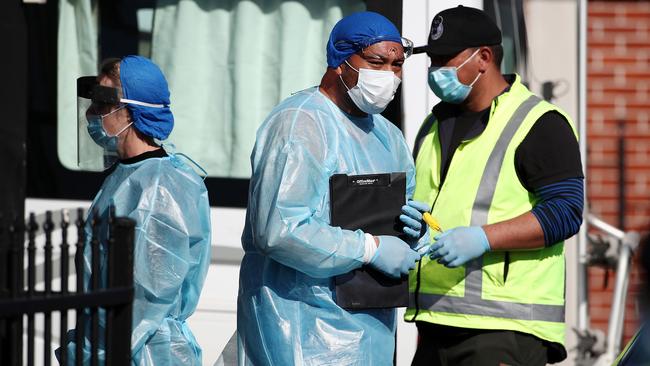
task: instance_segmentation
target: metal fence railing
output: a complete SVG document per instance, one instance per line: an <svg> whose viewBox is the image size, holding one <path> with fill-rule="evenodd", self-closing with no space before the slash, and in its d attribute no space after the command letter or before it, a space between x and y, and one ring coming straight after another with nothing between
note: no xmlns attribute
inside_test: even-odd
<svg viewBox="0 0 650 366"><path fill-rule="evenodd" d="M46 212L40 231L36 216L31 213L27 224L18 219L10 223L0 221L0 360L2 365L27 365L42 364L48 366L52 363L52 349L65 344L70 323L74 320L75 335L72 341L76 345L90 344L90 365L99 365L99 347L104 349L105 365L130 365L130 343L132 326L134 221L127 218L108 217L108 240L101 244L99 233L100 221L96 214L91 219L92 234L88 241L84 230L83 210L78 209L76 222L70 223L68 211L62 211L57 226L51 212ZM83 359L84 347L75 347L75 365L87 364ZM63 365L73 364L65 351L59 353L59 362ZM76 226L76 241L69 240L70 225ZM58 313L58 332L53 332L53 313ZM105 326L100 327L100 308L105 312ZM84 261L90 261L91 273L85 274ZM38 313L42 321L37 329L35 317ZM69 311L75 311L75 318L68 318ZM102 260L99 246L107 256ZM60 241L55 244L54 232ZM91 255L84 258L84 250ZM58 342L52 342L53 333ZM83 278L89 278L86 284ZM107 279L100 282L100 277Z"/></svg>

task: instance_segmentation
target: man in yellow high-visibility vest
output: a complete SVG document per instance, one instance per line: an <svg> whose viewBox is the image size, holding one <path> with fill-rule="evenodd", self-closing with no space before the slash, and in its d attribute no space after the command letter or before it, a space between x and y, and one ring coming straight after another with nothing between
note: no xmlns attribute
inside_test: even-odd
<svg viewBox="0 0 650 366"><path fill-rule="evenodd" d="M582 220L583 198L583 176L576 134L570 118L556 106L540 99L528 90L517 75L502 75L500 69L503 54L501 31L490 17L481 10L461 6L442 11L434 18L427 45L419 48L419 52L427 52L431 62L428 77L429 86L441 100L425 120L416 140L416 187L414 198L404 210L404 215L412 218L405 232L413 237L421 236L422 214L428 210L439 224L441 232L432 235L432 245L410 276L411 303L405 315L405 320L416 322L420 338L413 365L542 365L567 358L564 343L565 270L563 241L578 232Z"/></svg>

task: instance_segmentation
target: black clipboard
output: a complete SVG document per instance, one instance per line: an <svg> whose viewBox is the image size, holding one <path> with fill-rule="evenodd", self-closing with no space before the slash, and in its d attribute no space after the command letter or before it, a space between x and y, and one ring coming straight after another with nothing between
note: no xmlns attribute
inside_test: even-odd
<svg viewBox="0 0 650 366"><path fill-rule="evenodd" d="M330 177L330 225L350 230L360 230L373 235L385 235L402 236L403 225L400 221L401 207L405 204L406 186L406 174L403 172L361 175L336 174ZM393 279L367 266L335 277L335 300L338 305L346 309L391 308L408 306L408 278Z"/></svg>

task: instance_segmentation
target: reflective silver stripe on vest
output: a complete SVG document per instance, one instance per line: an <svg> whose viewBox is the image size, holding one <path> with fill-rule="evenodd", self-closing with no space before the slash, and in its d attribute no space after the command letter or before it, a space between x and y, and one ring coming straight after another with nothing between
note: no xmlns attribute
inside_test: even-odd
<svg viewBox="0 0 650 366"><path fill-rule="evenodd" d="M426 294L418 294L418 303L421 308L441 312L488 316L513 319L564 322L564 305L549 305L529 304L490 300L482 300L482 257L469 262L465 266L466 270L465 279L465 297L460 297ZM480 183L479 189L472 208L471 221L471 226L481 226L487 224L488 213L491 206L500 172L506 152L515 134L531 110L542 100L532 94L528 99L521 104L513 114L499 137L487 161ZM415 303L415 294L411 294L411 304Z"/></svg>
<svg viewBox="0 0 650 366"><path fill-rule="evenodd" d="M486 316L511 319L534 321L564 322L565 317L564 306L554 305L529 304L501 301L467 298L467 291L465 297L458 297L428 294L419 294L418 299L421 308L439 312ZM416 294L410 293L410 302L414 303Z"/></svg>

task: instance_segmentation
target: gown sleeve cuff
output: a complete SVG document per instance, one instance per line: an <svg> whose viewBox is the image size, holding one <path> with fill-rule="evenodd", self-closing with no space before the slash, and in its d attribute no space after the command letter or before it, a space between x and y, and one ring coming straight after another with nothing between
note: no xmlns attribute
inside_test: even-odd
<svg viewBox="0 0 650 366"><path fill-rule="evenodd" d="M377 249L377 246L374 237L370 234L366 233L364 234L365 238L365 248L363 260L364 264L368 264L373 257Z"/></svg>

